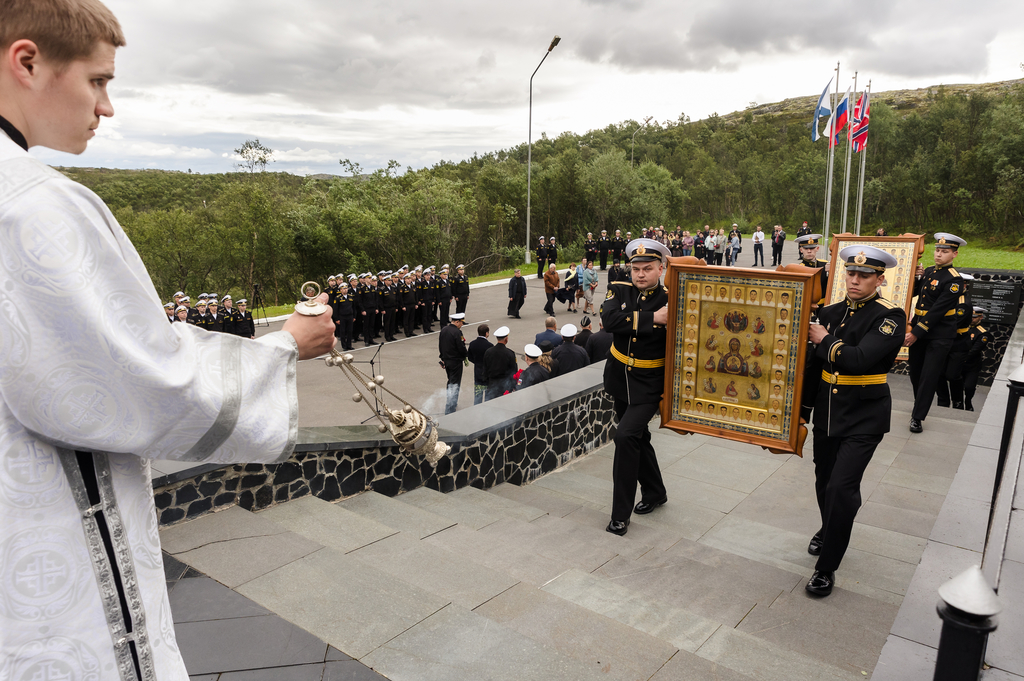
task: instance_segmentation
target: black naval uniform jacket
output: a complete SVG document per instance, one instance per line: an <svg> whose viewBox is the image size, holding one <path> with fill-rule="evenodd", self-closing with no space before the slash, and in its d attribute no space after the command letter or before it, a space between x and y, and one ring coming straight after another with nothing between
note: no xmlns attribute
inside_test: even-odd
<svg viewBox="0 0 1024 681"><path fill-rule="evenodd" d="M235 327L237 315L237 310L234 308L222 308L223 332L231 335L235 335Z"/></svg>
<svg viewBox="0 0 1024 681"><path fill-rule="evenodd" d="M597 239L597 243L599 254L603 256L607 257L611 244L611 240L606 236L602 236Z"/></svg>
<svg viewBox="0 0 1024 681"><path fill-rule="evenodd" d="M467 298L470 294L470 279L466 274L460 275L456 274L452 281L452 295L457 298Z"/></svg>
<svg viewBox="0 0 1024 681"><path fill-rule="evenodd" d="M589 261L596 259L597 253L597 242L592 239L587 239L584 243L584 257Z"/></svg>
<svg viewBox="0 0 1024 681"><path fill-rule="evenodd" d="M812 407L814 426L825 430L829 437L880 434L890 431L891 397L886 378L902 345L906 327L906 314L902 308L876 294L867 300L854 302L849 299L818 309L817 318L829 333L807 359L808 365L802 399L802 415L807 418Z"/></svg>
<svg viewBox="0 0 1024 681"><path fill-rule="evenodd" d="M988 331L980 325L976 325L971 327L968 333L969 341L969 347L964 364L965 369L979 368L982 362L984 350L990 339L990 335Z"/></svg>
<svg viewBox="0 0 1024 681"><path fill-rule="evenodd" d="M614 259L619 259L621 258L627 242L623 237L615 237L610 240Z"/></svg>
<svg viewBox="0 0 1024 681"><path fill-rule="evenodd" d="M236 311L234 324L235 334L245 338L250 338L254 336L255 332L255 326L253 317L251 312L247 310L243 313L240 311Z"/></svg>
<svg viewBox="0 0 1024 681"><path fill-rule="evenodd" d="M813 268L819 269L822 285L822 298L816 302L820 305L824 304L827 295L828 281L828 262L818 259L808 261L801 259L798 264Z"/></svg>
<svg viewBox="0 0 1024 681"><path fill-rule="evenodd" d="M658 282L652 289L640 290L627 282L612 282L601 309L604 329L613 335L613 343L605 366L604 387L614 398L624 400L631 404L658 403L663 395L667 330L664 326L653 324L653 314L668 303L668 290Z"/></svg>
<svg viewBox="0 0 1024 681"><path fill-rule="evenodd" d="M407 311L415 309L417 304L416 285L415 283L411 284L402 284L399 289L400 293L401 306L405 308Z"/></svg>
<svg viewBox="0 0 1024 681"><path fill-rule="evenodd" d="M915 280L914 293L918 298L911 332L919 339L951 339L956 337L958 324L956 313L957 301L964 291L965 283L957 270L950 265L942 267L931 266L925 269L923 278Z"/></svg>

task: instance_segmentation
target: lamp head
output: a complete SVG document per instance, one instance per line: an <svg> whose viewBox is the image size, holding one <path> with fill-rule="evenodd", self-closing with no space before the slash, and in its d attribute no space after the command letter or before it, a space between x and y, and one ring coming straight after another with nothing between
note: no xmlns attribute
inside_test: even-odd
<svg viewBox="0 0 1024 681"><path fill-rule="evenodd" d="M556 35L555 35L548 49L548 53L552 51L554 47L558 45L560 41L560 36Z"/></svg>

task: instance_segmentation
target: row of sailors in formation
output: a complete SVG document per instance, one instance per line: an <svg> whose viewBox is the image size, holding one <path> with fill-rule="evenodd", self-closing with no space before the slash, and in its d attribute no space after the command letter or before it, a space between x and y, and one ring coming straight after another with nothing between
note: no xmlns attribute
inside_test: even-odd
<svg viewBox="0 0 1024 681"><path fill-rule="evenodd" d="M452 301L456 306L455 314L464 313L470 292L469 278L465 273L465 265L456 266L454 276L450 276L449 266L445 264L438 270L435 266L410 268L406 265L395 271L381 270L375 276L371 273L332 276L328 278L326 291L333 311L332 318L336 326L336 334L344 349L351 349L352 340L362 337L367 345L371 345L383 333L385 341L393 341L400 328L407 337L415 336L417 327L430 334L432 325L442 319L446 324L450 316ZM311 297L316 291L311 287L305 291L303 299Z"/></svg>
<svg viewBox="0 0 1024 681"><path fill-rule="evenodd" d="M177 322L191 324L211 331L231 334L253 339L255 335L255 325L252 315L247 309L247 299L240 299L235 308L230 295L226 295L218 301L217 294L201 294L194 308L192 307L190 297L179 291L174 294L174 302L165 304L164 307L170 323Z"/></svg>

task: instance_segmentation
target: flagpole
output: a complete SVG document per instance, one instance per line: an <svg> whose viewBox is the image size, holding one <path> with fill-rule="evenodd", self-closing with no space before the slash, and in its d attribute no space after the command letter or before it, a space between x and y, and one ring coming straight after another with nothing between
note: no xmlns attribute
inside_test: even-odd
<svg viewBox="0 0 1024 681"><path fill-rule="evenodd" d="M845 233L847 223L849 190L852 155L852 116L848 115L847 131L848 149L847 147L845 174L844 179L844 186L842 216L842 232ZM858 72L855 71L853 91L853 98L856 99L857 85L857 78ZM853 101L848 103L848 111L853 102Z"/></svg>
<svg viewBox="0 0 1024 681"><path fill-rule="evenodd" d="M825 222L823 232L823 238L825 250L827 253L829 234L834 161L834 155L832 123L835 119L835 110L837 103L839 82L840 62L837 61L836 74L836 90L831 101L832 114L828 128L829 138L829 144L828 165L826 185Z"/></svg>
<svg viewBox="0 0 1024 681"><path fill-rule="evenodd" d="M861 153L861 163L858 187L856 222L856 235L860 237L863 195L865 177L867 148L865 144L859 153ZM869 105L870 99L871 79L866 89L865 105ZM861 116L865 116L865 112L862 108Z"/></svg>

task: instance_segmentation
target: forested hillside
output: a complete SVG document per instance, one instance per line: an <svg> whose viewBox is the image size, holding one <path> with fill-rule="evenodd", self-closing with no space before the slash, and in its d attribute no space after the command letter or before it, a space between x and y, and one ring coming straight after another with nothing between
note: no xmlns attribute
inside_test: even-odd
<svg viewBox="0 0 1024 681"><path fill-rule="evenodd" d="M468 264L471 275L501 269L524 260L527 173L527 145L487 153L462 162L441 162L429 169L402 171L398 162L370 174L343 159L336 179L312 179L277 173L190 174L181 172L61 169L97 192L111 207L137 247L165 298L176 289L250 294L254 283L262 284L268 303L291 301L298 282L335 273L391 268L403 264ZM752 225L782 224L792 232L802 220L822 229L827 142L810 142L810 97L691 122L688 118L651 124L636 135L635 164L630 163L630 139L640 125L630 120L588 132L535 140L533 148L532 236L555 236L564 244L581 244L587 231L634 230L656 224L687 229L738 223L748 234ZM874 94L867 156L864 226L917 231L946 230L1013 246L1024 239L1024 87L1021 80L1005 83ZM845 144L838 149L832 227L838 232ZM856 186L859 158L855 158L851 189Z"/></svg>

